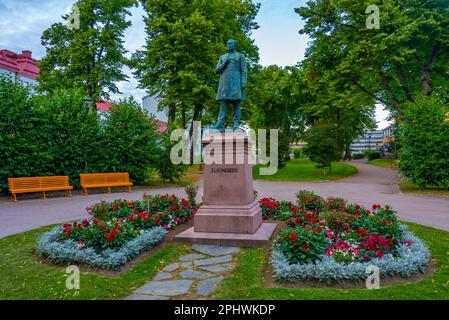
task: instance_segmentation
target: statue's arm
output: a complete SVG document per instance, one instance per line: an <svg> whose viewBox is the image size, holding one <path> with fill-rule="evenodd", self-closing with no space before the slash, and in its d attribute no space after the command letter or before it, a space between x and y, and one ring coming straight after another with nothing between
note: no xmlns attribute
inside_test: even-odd
<svg viewBox="0 0 449 320"><path fill-rule="evenodd" d="M219 61L216 67L216 72L217 74L221 74L225 69L228 62L228 60L223 61L223 57L221 56L220 55Z"/></svg>
<svg viewBox="0 0 449 320"><path fill-rule="evenodd" d="M241 80L242 88L245 88L247 83L247 64L245 55L242 54L241 57L240 62L241 76Z"/></svg>

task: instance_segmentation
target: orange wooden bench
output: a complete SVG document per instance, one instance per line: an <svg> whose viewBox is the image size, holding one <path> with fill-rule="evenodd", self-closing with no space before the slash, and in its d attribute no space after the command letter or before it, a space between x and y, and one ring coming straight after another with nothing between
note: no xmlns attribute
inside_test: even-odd
<svg viewBox="0 0 449 320"><path fill-rule="evenodd" d="M42 177L30 177L12 178L8 178L8 186L10 191L12 195L12 200L17 202L16 194L21 193L42 192L45 200L46 198L46 191L54 191L67 190L67 196L72 197L71 189L72 191L73 187L69 185L69 180L68 176L44 176Z"/></svg>
<svg viewBox="0 0 449 320"><path fill-rule="evenodd" d="M127 187L129 192L131 192L131 187L133 183L129 181L129 173L96 173L92 174L80 174L80 183L83 190L83 195L88 195L87 188L107 188L109 194L111 192L111 187Z"/></svg>

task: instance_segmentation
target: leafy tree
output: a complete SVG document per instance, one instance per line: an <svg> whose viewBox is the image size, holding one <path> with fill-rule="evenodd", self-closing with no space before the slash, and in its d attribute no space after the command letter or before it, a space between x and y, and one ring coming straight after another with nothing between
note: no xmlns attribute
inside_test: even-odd
<svg viewBox="0 0 449 320"><path fill-rule="evenodd" d="M301 109L301 104L305 94L300 90L304 89L305 82L301 83L297 73L301 72L299 68L291 67L283 68L276 66L269 66L259 70L255 75L248 91L248 98L250 117L248 122L252 129L278 129L279 145L279 167L285 166L285 162L289 160L289 147L290 143L298 139L298 135L303 132L308 120L306 116Z"/></svg>
<svg viewBox="0 0 449 320"><path fill-rule="evenodd" d="M143 183L148 175L150 169L156 161L157 149L156 145L157 137L156 125L154 120L147 117L147 115L133 99L129 98L121 101L110 108L110 113L102 122L102 141L104 149L104 153L100 165L102 171L121 172L129 172L132 179L139 183Z"/></svg>
<svg viewBox="0 0 449 320"><path fill-rule="evenodd" d="M329 174L331 171L331 162L340 160L341 152L341 146L337 138L332 134L337 127L336 123L328 123L320 121L313 126L308 132L305 137L305 141L309 144L303 149L305 153L313 162L317 163L317 168L329 168Z"/></svg>
<svg viewBox="0 0 449 320"><path fill-rule="evenodd" d="M424 96L417 99L415 103L410 103L404 106L404 120L400 126L400 142L402 145L400 152L400 168L403 175L411 181L416 184L423 187L438 187L449 188L449 158L446 151L449 150L449 107L443 102L441 98L435 96L429 97Z"/></svg>
<svg viewBox="0 0 449 320"><path fill-rule="evenodd" d="M149 0L141 1L147 14L145 18L147 37L146 48L133 54L133 64L140 87L161 98L160 107L168 110L171 126L178 119L182 127L186 129L188 120L200 120L205 110L216 114L219 106L215 100L218 78L214 71L217 62L220 55L226 52L226 43L229 38L235 38L238 42L238 50L245 53L249 60L255 63L258 59L258 51L250 37L252 30L258 28L254 20L259 7L250 0Z"/></svg>
<svg viewBox="0 0 449 320"><path fill-rule="evenodd" d="M396 120L400 121L403 105L408 102L413 102L421 93L429 97L434 91L448 99L449 57L446 53L449 48L449 3L445 0L378 0L369 2L361 1L331 0L316 0L307 2L306 6L295 10L306 22L300 33L309 35L312 41L306 55L313 72L330 76L329 80L338 77L342 82L356 87L361 92L381 103L392 112ZM368 29L366 23L368 16L365 12L368 4L378 6L381 14L380 29ZM335 82L325 79L330 88Z"/></svg>
<svg viewBox="0 0 449 320"><path fill-rule="evenodd" d="M43 32L41 41L47 52L39 64L40 74L38 78L41 90L49 92L59 88L65 89L82 88L85 95L95 101L100 97L108 98L110 93L120 93L115 83L119 81L123 81L128 78L121 68L127 63L125 56L126 52L123 43L124 32L132 23L125 18L130 15L129 8L137 4L137 0L117 0L113 1L105 0L79 0L74 4L79 8L80 18L80 29L69 28L62 23L56 23ZM71 16L65 15L63 19L68 22Z"/></svg>
<svg viewBox="0 0 449 320"><path fill-rule="evenodd" d="M172 147L176 144L170 141L170 136L168 133L164 133L159 139L157 146L157 156L153 166L153 170L156 171L161 180L172 183L180 180L184 175L188 167L187 165L183 164L176 165L172 163L170 156Z"/></svg>
<svg viewBox="0 0 449 320"><path fill-rule="evenodd" d="M101 150L101 145L99 142L99 127L97 114L87 106L83 100L84 96L81 90L56 90L51 93L44 96L35 96L34 103L35 112L41 120L41 124L39 127L37 139L44 145L43 149L48 153L48 157L39 165L45 169L43 175L68 175L73 185L78 186L79 173L92 172L98 172L97 164Z"/></svg>

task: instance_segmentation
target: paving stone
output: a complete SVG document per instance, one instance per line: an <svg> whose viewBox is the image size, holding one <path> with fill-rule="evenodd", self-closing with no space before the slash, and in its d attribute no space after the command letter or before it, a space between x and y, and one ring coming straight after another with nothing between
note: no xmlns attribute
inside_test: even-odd
<svg viewBox="0 0 449 320"><path fill-rule="evenodd" d="M165 272L160 272L152 279L155 280L164 280L169 279L173 277L171 273Z"/></svg>
<svg viewBox="0 0 449 320"><path fill-rule="evenodd" d="M211 265L229 262L232 262L232 258L233 259L231 255L227 255L225 256L220 256L212 258L205 259L193 261L195 266L200 266Z"/></svg>
<svg viewBox="0 0 449 320"><path fill-rule="evenodd" d="M194 254L189 254L180 258L179 260L183 262L186 262L200 259L205 258L206 258L206 256L201 254L193 253Z"/></svg>
<svg viewBox="0 0 449 320"><path fill-rule="evenodd" d="M231 270L232 270L232 264L225 264L221 265L211 265L203 266L199 267L199 269L219 274L223 274Z"/></svg>
<svg viewBox="0 0 449 320"><path fill-rule="evenodd" d="M185 262L180 264L181 267L186 269L189 268L193 267L193 262L191 261L189 262Z"/></svg>
<svg viewBox="0 0 449 320"><path fill-rule="evenodd" d="M220 256L238 253L241 249L237 247L224 247L220 246L202 245L195 244L193 245L192 246L193 250L207 255L216 256Z"/></svg>
<svg viewBox="0 0 449 320"><path fill-rule="evenodd" d="M136 294L144 294L164 296L176 296L186 294L188 293L193 282L192 280L175 280L171 281L152 281L148 283L136 291Z"/></svg>
<svg viewBox="0 0 449 320"><path fill-rule="evenodd" d="M124 299L126 300L169 300L169 297L164 296L160 296L144 295L135 294L130 296L126 298Z"/></svg>
<svg viewBox="0 0 449 320"><path fill-rule="evenodd" d="M219 277L215 278L204 280L199 283L197 287L197 294L203 296L207 296L211 294L214 290L215 289L215 285L222 281L223 277Z"/></svg>
<svg viewBox="0 0 449 320"><path fill-rule="evenodd" d="M164 268L163 271L168 272L172 272L178 269L180 265L178 264L180 263L173 263L169 265Z"/></svg>
<svg viewBox="0 0 449 320"><path fill-rule="evenodd" d="M182 278L189 279L205 279L209 278L213 276L213 274L203 272L190 269L187 269L179 274Z"/></svg>

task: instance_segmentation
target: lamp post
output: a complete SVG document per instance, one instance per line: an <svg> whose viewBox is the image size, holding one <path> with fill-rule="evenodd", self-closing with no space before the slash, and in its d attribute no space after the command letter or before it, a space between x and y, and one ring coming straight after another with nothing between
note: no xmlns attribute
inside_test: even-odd
<svg viewBox="0 0 449 320"><path fill-rule="evenodd" d="M371 139L372 135L370 132L368 135L368 150L370 153L371 149Z"/></svg>

